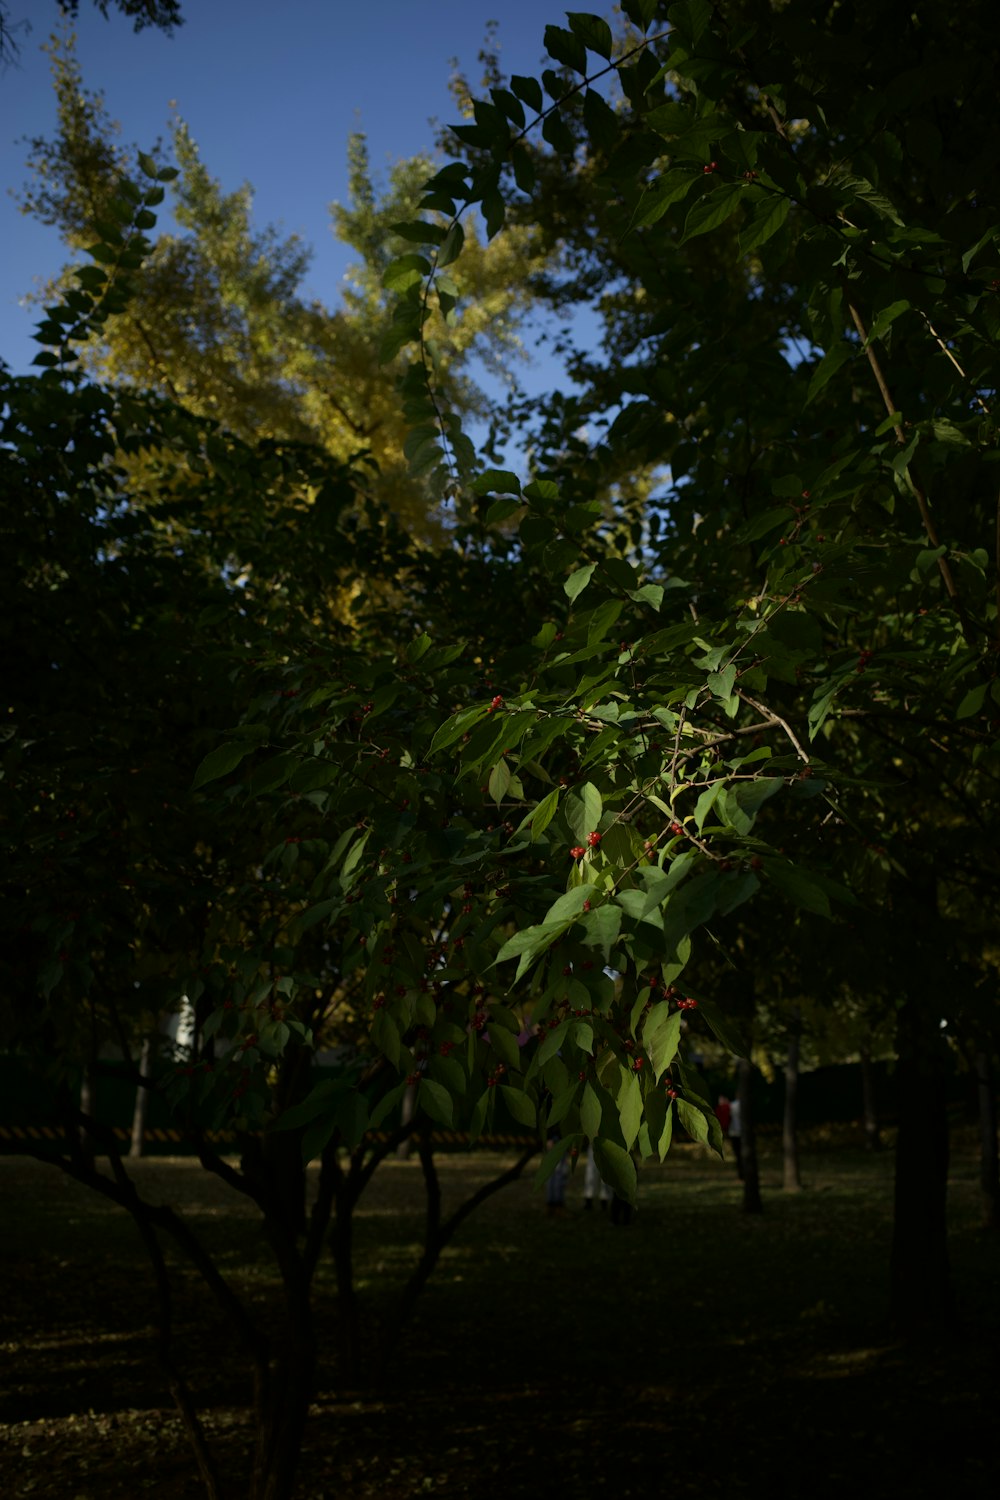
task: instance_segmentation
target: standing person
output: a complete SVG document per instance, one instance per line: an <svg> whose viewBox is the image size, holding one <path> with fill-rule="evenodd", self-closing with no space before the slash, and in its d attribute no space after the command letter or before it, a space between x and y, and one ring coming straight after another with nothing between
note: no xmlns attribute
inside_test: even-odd
<svg viewBox="0 0 1000 1500"><path fill-rule="evenodd" d="M741 1110L739 1100L735 1099L730 1102L730 1116L728 1133L733 1149L738 1175L742 1181L743 1176L742 1149Z"/></svg>
<svg viewBox="0 0 1000 1500"><path fill-rule="evenodd" d="M560 1217L566 1215L565 1197L569 1171L566 1153L563 1153L555 1168L546 1181L545 1190L547 1213L550 1217ZM558 1130L549 1135L549 1150L555 1149L559 1138Z"/></svg>
<svg viewBox="0 0 1000 1500"><path fill-rule="evenodd" d="M720 1094L714 1112L719 1122L724 1137L728 1137L730 1128L731 1116L731 1102L728 1097Z"/></svg>
<svg viewBox="0 0 1000 1500"><path fill-rule="evenodd" d="M596 1163L592 1142L588 1149L584 1177L584 1210L592 1210L595 1195L599 1196L599 1200L602 1211L606 1212L608 1204L613 1196L612 1189L603 1181Z"/></svg>

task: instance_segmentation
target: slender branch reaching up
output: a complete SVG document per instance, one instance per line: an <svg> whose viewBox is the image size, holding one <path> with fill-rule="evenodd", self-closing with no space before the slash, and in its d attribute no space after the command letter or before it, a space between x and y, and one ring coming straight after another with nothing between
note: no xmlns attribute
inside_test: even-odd
<svg viewBox="0 0 1000 1500"><path fill-rule="evenodd" d="M848 296L847 304L853 321L858 332L888 415L892 418L895 441L901 446L906 446L906 437L877 355L868 335L863 319L854 301ZM907 465L906 477L919 509L925 532L932 546L936 548L941 546L931 515L927 496ZM972 637L948 560L943 554L936 560L947 593L955 608L967 639Z"/></svg>

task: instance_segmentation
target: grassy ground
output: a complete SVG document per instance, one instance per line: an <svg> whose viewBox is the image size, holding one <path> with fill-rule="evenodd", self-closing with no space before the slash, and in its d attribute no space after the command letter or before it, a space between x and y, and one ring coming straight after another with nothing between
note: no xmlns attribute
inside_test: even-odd
<svg viewBox="0 0 1000 1500"><path fill-rule="evenodd" d="M580 1176L570 1184L565 1217L551 1219L528 1181L504 1190L463 1227L428 1289L379 1400L339 1386L334 1357L335 1312L331 1268L323 1266L317 1286L324 1359L302 1467L302 1500L444 1496L699 1496L842 1496L847 1486L914 1497L997 1493L996 1411L1000 1309L997 1243L977 1231L976 1168L971 1142L954 1153L951 1198L953 1274L965 1328L957 1341L896 1344L885 1322L887 1257L891 1219L891 1157L815 1148L804 1159L805 1192L782 1195L778 1159L764 1157L765 1214L744 1218L734 1171L688 1147L676 1148L664 1167L642 1170L639 1215L626 1229L582 1208ZM125 1215L41 1164L0 1157L0 1190L5 1207L0 1259L6 1293L0 1306L0 1497L89 1500L149 1494L172 1500L200 1494L193 1464L153 1360L150 1278L137 1237ZM265 1315L277 1292L255 1218L241 1202L187 1159L159 1158L135 1166L144 1195L180 1206L215 1249L225 1270ZM219 1318L190 1275L181 1274L177 1309L180 1361L209 1412L209 1427L239 1497L250 1432L245 1409L249 1383ZM372 1326L418 1251L424 1195L418 1164L392 1162L379 1169L361 1205L356 1263ZM502 1166L506 1158L477 1154L441 1159L445 1209Z"/></svg>

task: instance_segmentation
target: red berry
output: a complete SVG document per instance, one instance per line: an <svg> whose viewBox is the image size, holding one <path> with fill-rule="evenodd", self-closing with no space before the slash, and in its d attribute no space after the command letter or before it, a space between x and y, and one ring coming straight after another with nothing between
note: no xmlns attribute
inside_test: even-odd
<svg viewBox="0 0 1000 1500"><path fill-rule="evenodd" d="M492 699L489 711L492 713L502 707L504 700L502 696L498 694Z"/></svg>
<svg viewBox="0 0 1000 1500"><path fill-rule="evenodd" d="M601 833L594 831L588 834L587 841L588 845L593 849L599 846L601 842Z"/></svg>
<svg viewBox="0 0 1000 1500"><path fill-rule="evenodd" d="M579 860L587 853L586 848L582 846L574 846L570 851L572 858Z"/></svg>

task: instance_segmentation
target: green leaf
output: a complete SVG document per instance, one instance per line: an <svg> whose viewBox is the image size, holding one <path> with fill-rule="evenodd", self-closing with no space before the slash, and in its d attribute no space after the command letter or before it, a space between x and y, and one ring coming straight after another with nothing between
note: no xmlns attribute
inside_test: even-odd
<svg viewBox="0 0 1000 1500"><path fill-rule="evenodd" d="M638 1136L642 1118L642 1097L639 1079L635 1072L630 1072L625 1077L617 1100L620 1126L626 1150L630 1152Z"/></svg>
<svg viewBox="0 0 1000 1500"><path fill-rule="evenodd" d="M550 57L577 72L585 74L587 70L586 49L582 41L572 32L554 25L547 25L544 34L544 45Z"/></svg>
<svg viewBox="0 0 1000 1500"><path fill-rule="evenodd" d="M827 917L831 915L828 897L823 889L818 885L801 869L791 864L773 859L764 861L764 873L779 891L803 909Z"/></svg>
<svg viewBox="0 0 1000 1500"><path fill-rule="evenodd" d="M373 1130L377 1130L385 1119L400 1105L409 1085L405 1079L387 1092L371 1111L369 1126Z"/></svg>
<svg viewBox="0 0 1000 1500"><path fill-rule="evenodd" d="M744 197L744 190L742 184L723 184L700 199L691 207L686 219L681 244L716 228L728 219L740 205Z"/></svg>
<svg viewBox="0 0 1000 1500"><path fill-rule="evenodd" d="M705 820L725 786L722 781L717 781L700 794L694 809L694 818L699 834L702 830Z"/></svg>
<svg viewBox="0 0 1000 1500"><path fill-rule="evenodd" d="M621 9L637 28L643 32L647 31L655 14L659 0L622 0Z"/></svg>
<svg viewBox="0 0 1000 1500"><path fill-rule="evenodd" d="M791 200L786 196L770 195L759 204L753 219L740 233L740 251L745 254L769 240L785 223L791 208Z"/></svg>
<svg viewBox="0 0 1000 1500"><path fill-rule="evenodd" d="M701 999L698 1004L698 1010L718 1040L736 1057L749 1057L747 1045L738 1028L714 1003Z"/></svg>
<svg viewBox="0 0 1000 1500"><path fill-rule="evenodd" d="M573 133L569 129L559 113L552 113L545 116L542 131L543 139L557 152L571 157L576 148L576 143Z"/></svg>
<svg viewBox="0 0 1000 1500"><path fill-rule="evenodd" d="M474 479L471 486L473 492L479 495L495 494L514 495L519 496L521 492L521 484L517 475L509 471L493 469L488 469Z"/></svg>
<svg viewBox="0 0 1000 1500"><path fill-rule="evenodd" d="M580 914L588 900L592 899L597 892L597 887L586 884L573 887L557 898L546 913L544 923L563 922Z"/></svg>
<svg viewBox="0 0 1000 1500"><path fill-rule="evenodd" d="M522 1090L509 1085L500 1085L500 1091L507 1109L514 1120L532 1130L537 1129L538 1125L537 1104L533 1097Z"/></svg>
<svg viewBox="0 0 1000 1500"><path fill-rule="evenodd" d="M423 256L413 252L399 257L391 262L383 274L382 283L386 289L401 292L421 283L425 276L429 275L431 268L430 262Z"/></svg>
<svg viewBox="0 0 1000 1500"><path fill-rule="evenodd" d="M548 1149L544 1151L540 1164L535 1176L533 1185L536 1189L541 1187L555 1171L566 1154L574 1149L579 1149L584 1137L578 1133L564 1136L549 1145Z"/></svg>
<svg viewBox="0 0 1000 1500"><path fill-rule="evenodd" d="M521 1065L520 1052L516 1037L501 1024L495 1024L491 1021L489 1032L490 1042L494 1052L503 1063L510 1069L519 1069Z"/></svg>
<svg viewBox="0 0 1000 1500"><path fill-rule="evenodd" d="M504 943L494 962L501 963L515 956L519 956L519 964L515 979L515 983L530 966L566 929L567 923L560 922L551 924L536 924L516 933Z"/></svg>
<svg viewBox="0 0 1000 1500"><path fill-rule="evenodd" d="M544 105L544 97L541 85L535 78L518 75L512 75L510 82L513 93L533 110L537 113L542 112Z"/></svg>
<svg viewBox="0 0 1000 1500"><path fill-rule="evenodd" d="M673 1101L668 1101L663 1127L658 1140L656 1144L660 1161L665 1159L672 1141L673 1117L673 1111L670 1106Z"/></svg>
<svg viewBox="0 0 1000 1500"><path fill-rule="evenodd" d="M634 1206L636 1199L637 1184L635 1164L629 1152L615 1142L598 1139L593 1142L595 1161L601 1176L618 1196Z"/></svg>
<svg viewBox="0 0 1000 1500"><path fill-rule="evenodd" d="M530 837L532 842L536 842L551 822L558 808L560 792L558 787L553 789L538 805L531 816L530 829Z"/></svg>
<svg viewBox="0 0 1000 1500"><path fill-rule="evenodd" d="M402 238L415 243L437 245L441 243L445 235L445 231L442 226L432 222L422 221L407 221L391 225L391 232Z"/></svg>
<svg viewBox="0 0 1000 1500"><path fill-rule="evenodd" d="M340 898L330 898L314 905L296 915L289 924L290 930L294 930L296 938L308 929L327 918L335 908L340 908Z"/></svg>
<svg viewBox="0 0 1000 1500"><path fill-rule="evenodd" d="M696 179L691 170L675 170L667 173L646 189L638 204L633 226L639 228L650 226L658 222L672 205L685 197Z"/></svg>
<svg viewBox="0 0 1000 1500"><path fill-rule="evenodd" d="M647 1049L654 1072L654 1077L657 1083L675 1059L679 1045L681 1029L681 1013L676 1010L658 1021L651 1031L644 1030L643 1036L644 1044Z"/></svg>
<svg viewBox="0 0 1000 1500"><path fill-rule="evenodd" d="M524 194L531 195L534 189L536 180L536 173L533 159L527 150L519 147L514 149L511 153L511 157L516 185Z"/></svg>
<svg viewBox="0 0 1000 1500"><path fill-rule="evenodd" d="M418 1088L418 1104L431 1119L448 1127L453 1124L453 1104L451 1096L444 1086L422 1075Z"/></svg>
<svg viewBox="0 0 1000 1500"><path fill-rule="evenodd" d="M620 127L615 112L595 89L587 89L584 96L583 109L584 126L593 145L597 151L611 151L620 139Z"/></svg>
<svg viewBox="0 0 1000 1500"><path fill-rule="evenodd" d="M512 774L505 759L501 759L492 769L489 779L488 788L490 796L498 807L504 800L511 786Z"/></svg>
<svg viewBox="0 0 1000 1500"><path fill-rule="evenodd" d="M712 14L712 7L708 0L681 0L668 9L668 17L673 26L696 46L710 23Z"/></svg>
<svg viewBox="0 0 1000 1500"><path fill-rule="evenodd" d="M459 740L480 721L488 715L489 710L487 705L479 705L463 710L449 720L435 732L430 748L431 754L445 748Z"/></svg>
<svg viewBox="0 0 1000 1500"><path fill-rule="evenodd" d="M633 601L646 604L657 611L661 609L665 591L661 585L653 584L645 584L638 589L630 591L629 596Z"/></svg>
<svg viewBox="0 0 1000 1500"><path fill-rule="evenodd" d="M612 33L606 21L599 17L588 13L566 12L572 33L583 42L585 47L607 60L611 60L613 43Z"/></svg>
<svg viewBox="0 0 1000 1500"><path fill-rule="evenodd" d="M437 269L442 269L455 261L460 254L464 243L464 231L460 222L456 219L449 228L445 237L437 253L436 262Z"/></svg>
<svg viewBox="0 0 1000 1500"><path fill-rule="evenodd" d="M588 1081L584 1087L580 1108L580 1121L584 1132L589 1139L594 1140L600 1133L602 1117L602 1107L600 1099L597 1093Z"/></svg>
<svg viewBox="0 0 1000 1500"><path fill-rule="evenodd" d="M251 743L243 742L232 742L218 747L207 754L198 767L192 783L192 790L196 790L208 782L228 774L237 767L247 754L256 747Z"/></svg>
<svg viewBox="0 0 1000 1500"><path fill-rule="evenodd" d="M909 310L911 304L905 298L894 302L880 311L876 316L870 328L866 347L876 339L882 337L895 320L903 313Z"/></svg>
<svg viewBox="0 0 1000 1500"><path fill-rule="evenodd" d="M956 718L961 719L969 717L979 713L983 705L988 685L984 683L978 685L967 692L962 699L956 710Z"/></svg>
<svg viewBox="0 0 1000 1500"><path fill-rule="evenodd" d="M569 1020L564 1020L548 1034L540 1044L536 1056L537 1065L541 1067L552 1058L556 1056L561 1048L569 1030Z"/></svg>
<svg viewBox="0 0 1000 1500"><path fill-rule="evenodd" d="M582 914L582 921L586 930L583 941L586 946L596 946L601 949L606 964L610 960L611 949L618 938L621 926L622 910L618 905L609 903Z"/></svg>
<svg viewBox="0 0 1000 1500"><path fill-rule="evenodd" d="M302 1101L282 1111L271 1128L274 1132L295 1129L307 1124L324 1112L335 1114L333 1098L345 1088L340 1081L325 1079L313 1087Z"/></svg>
<svg viewBox="0 0 1000 1500"><path fill-rule="evenodd" d="M575 601L578 596L588 585L595 570L596 564L590 563L574 571L564 583L564 590L571 601Z"/></svg>
<svg viewBox="0 0 1000 1500"><path fill-rule="evenodd" d="M810 404L831 379L854 355L855 347L846 341L840 341L832 346L824 356L811 377L806 397L806 405Z"/></svg>
<svg viewBox="0 0 1000 1500"><path fill-rule="evenodd" d="M494 501L487 511L486 523L488 527L499 526L521 510L522 502L512 497L504 497Z"/></svg>
<svg viewBox="0 0 1000 1500"><path fill-rule="evenodd" d="M679 1097L676 1101L677 1114L680 1122L692 1140L704 1145L709 1145L709 1126L705 1115L698 1107Z"/></svg>
<svg viewBox="0 0 1000 1500"><path fill-rule="evenodd" d="M301 1144L302 1164L307 1165L322 1154L339 1125L338 1120L331 1116L317 1119L304 1133Z"/></svg>

